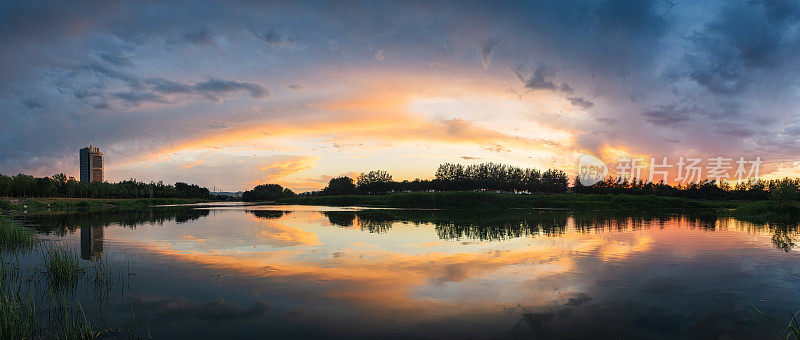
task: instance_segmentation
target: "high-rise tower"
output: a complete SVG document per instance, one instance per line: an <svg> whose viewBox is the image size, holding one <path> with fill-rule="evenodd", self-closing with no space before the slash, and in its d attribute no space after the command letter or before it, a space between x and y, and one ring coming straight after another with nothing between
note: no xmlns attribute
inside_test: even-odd
<svg viewBox="0 0 800 340"><path fill-rule="evenodd" d="M80 149L80 182L89 182L94 181L103 182L103 155L97 147L90 145L89 147Z"/></svg>

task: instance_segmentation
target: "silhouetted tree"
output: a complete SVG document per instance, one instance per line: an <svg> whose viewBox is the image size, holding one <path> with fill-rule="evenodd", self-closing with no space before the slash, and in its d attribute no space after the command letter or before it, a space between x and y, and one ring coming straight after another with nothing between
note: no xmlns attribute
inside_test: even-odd
<svg viewBox="0 0 800 340"><path fill-rule="evenodd" d="M392 179L392 175L386 171L380 170L372 170L374 171L364 172L359 175L357 180L358 190L364 193L384 193L392 191L393 187Z"/></svg>
<svg viewBox="0 0 800 340"><path fill-rule="evenodd" d="M277 184L261 184L250 190L243 192L242 197L243 201L273 201L282 198L291 197L296 196L294 192Z"/></svg>
<svg viewBox="0 0 800 340"><path fill-rule="evenodd" d="M776 206L787 206L789 205L798 199L798 184L799 184L797 179L784 178L784 179L778 181L771 187L770 192L770 198Z"/></svg>
<svg viewBox="0 0 800 340"><path fill-rule="evenodd" d="M322 190L322 195L347 195L356 193L356 186L352 178L344 176L340 177L332 178L329 182L328 186Z"/></svg>

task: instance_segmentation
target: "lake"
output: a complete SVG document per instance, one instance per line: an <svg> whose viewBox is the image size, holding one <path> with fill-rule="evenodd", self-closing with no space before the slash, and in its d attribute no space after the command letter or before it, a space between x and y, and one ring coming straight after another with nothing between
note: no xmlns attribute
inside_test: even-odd
<svg viewBox="0 0 800 340"><path fill-rule="evenodd" d="M77 253L87 268L99 263L108 269L111 285L82 280L65 295L99 328L115 327L155 338L281 338L292 337L471 338L546 337L751 338L768 336L781 328L767 321L769 316L785 327L790 312L800 309L800 257L793 240L798 237L797 227L760 225L728 218L674 214L637 214L527 210L482 211L460 210L402 210L270 205L212 205L159 208L139 212L48 216L27 219L47 245L61 244ZM42 263L42 247L21 253L13 259L36 276L32 268ZM111 338L123 336L124 332L110 333Z"/></svg>

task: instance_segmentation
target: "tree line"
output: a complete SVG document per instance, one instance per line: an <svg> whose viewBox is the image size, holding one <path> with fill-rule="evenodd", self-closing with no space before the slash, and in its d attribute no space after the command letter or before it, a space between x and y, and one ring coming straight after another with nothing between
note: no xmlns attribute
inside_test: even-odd
<svg viewBox="0 0 800 340"><path fill-rule="evenodd" d="M422 179L395 181L389 172L382 170L376 170L361 173L355 181L349 177L340 177L332 178L323 190L300 194L309 196L322 195L381 194L396 192L432 191L464 191L485 190L509 192L548 193L567 193L569 180L565 172L553 169L542 171L532 168L523 168L495 163L487 163L468 165L446 163L439 165L433 180Z"/></svg>
<svg viewBox="0 0 800 340"><path fill-rule="evenodd" d="M487 163L468 165L445 163L438 166L433 180L422 179L395 181L389 171L375 170L361 173L356 179L344 176L332 178L324 189L298 194L302 196L325 196L430 191L478 191L483 190L504 192L553 194L560 193L650 195L715 200L742 200L753 201L773 199L779 195L785 200L796 201L800 192L800 179L765 180L761 179L734 183L723 181L705 180L698 182L675 185L670 185L663 182L649 182L638 179L627 179L608 177L592 186L583 186L576 176L570 188L568 175L563 171L552 169L543 171L533 168L523 168L495 163ZM280 198L296 196L295 193L276 184L265 184L245 193L242 197L246 200L276 200Z"/></svg>
<svg viewBox="0 0 800 340"><path fill-rule="evenodd" d="M745 200L752 201L769 199L776 195L784 195L788 191L790 196L800 188L800 180L787 178L767 180L761 179L732 183L725 181L705 180L697 182L675 185L670 185L663 182L647 182L636 178L629 180L620 178L608 177L601 181L590 186L583 186L576 176L572 189L574 193L597 194L617 194L640 195L651 195L697 199L726 200Z"/></svg>
<svg viewBox="0 0 800 340"><path fill-rule="evenodd" d="M58 197L81 198L179 198L212 199L218 198L207 189L197 185L178 182L173 185L164 184L162 181L147 183L131 179L115 183L105 182L80 182L61 173L50 177L35 177L30 175L20 174L13 176L7 176L0 174L0 196L7 197Z"/></svg>

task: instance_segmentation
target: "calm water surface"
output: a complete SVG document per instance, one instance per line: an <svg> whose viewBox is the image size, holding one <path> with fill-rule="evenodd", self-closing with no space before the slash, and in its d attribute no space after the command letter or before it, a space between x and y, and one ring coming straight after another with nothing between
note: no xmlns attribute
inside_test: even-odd
<svg viewBox="0 0 800 340"><path fill-rule="evenodd" d="M796 228L757 225L732 219L696 218L680 215L656 216L608 216L604 214L516 210L491 212L375 210L298 206L204 206L192 208L160 208L132 214L72 215L29 219L48 242L61 243L80 252L84 262L104 262L125 281L123 291L99 297L90 284L80 287L78 294L88 314L110 324L129 325L133 309L137 326L156 338L412 337L498 338L503 337L720 337L749 338L765 336L763 320L755 309L784 322L790 310L800 310L800 264L800 257L792 239L798 236ZM42 252L24 253L22 263L33 263Z"/></svg>

